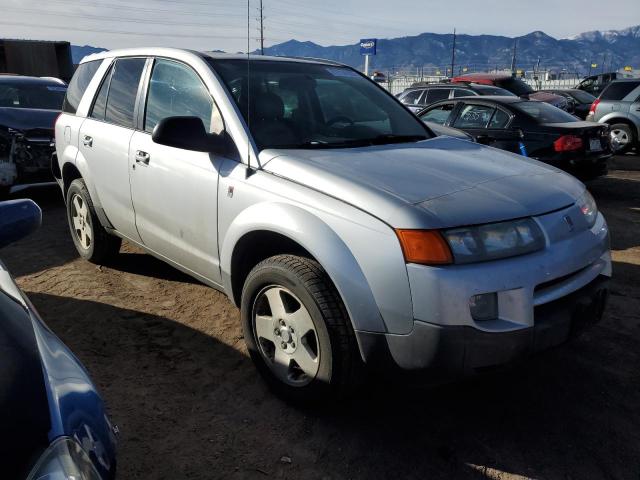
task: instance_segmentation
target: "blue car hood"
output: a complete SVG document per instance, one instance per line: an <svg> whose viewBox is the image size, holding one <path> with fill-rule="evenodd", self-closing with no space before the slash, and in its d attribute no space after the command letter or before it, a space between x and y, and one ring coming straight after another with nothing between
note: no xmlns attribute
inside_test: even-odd
<svg viewBox="0 0 640 480"><path fill-rule="evenodd" d="M584 189L583 185L572 177L543 163L504 151L453 138L439 137L421 142L348 149L287 150L264 150L259 159L264 170L325 193L355 206L381 219L395 228L441 228L498 221L546 213L574 203Z"/></svg>

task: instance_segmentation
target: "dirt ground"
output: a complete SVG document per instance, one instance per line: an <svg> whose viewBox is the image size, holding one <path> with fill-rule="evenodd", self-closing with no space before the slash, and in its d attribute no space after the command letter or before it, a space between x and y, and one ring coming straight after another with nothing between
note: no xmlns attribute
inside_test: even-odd
<svg viewBox="0 0 640 480"><path fill-rule="evenodd" d="M615 264L611 299L604 321L578 340L537 357L516 369L462 384L423 389L384 385L369 390L350 403L332 411L310 411L293 408L274 397L258 377L244 349L237 309L222 295L126 244L115 265L100 268L78 259L69 236L58 190L33 192L44 211L43 228L33 236L0 252L2 258L49 325L85 364L106 400L113 420L120 428L118 479L290 478L294 479L401 478L424 479L482 478L501 479L640 479L640 156L617 157L610 175L588 185L610 223Z"/></svg>

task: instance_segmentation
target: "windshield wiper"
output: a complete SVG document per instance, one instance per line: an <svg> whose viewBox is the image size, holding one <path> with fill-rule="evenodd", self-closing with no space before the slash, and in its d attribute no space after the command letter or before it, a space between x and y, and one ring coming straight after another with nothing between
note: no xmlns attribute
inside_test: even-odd
<svg viewBox="0 0 640 480"><path fill-rule="evenodd" d="M405 135L387 134L383 134L366 140L372 145L380 145L398 143L412 143L427 139L429 137L422 135Z"/></svg>

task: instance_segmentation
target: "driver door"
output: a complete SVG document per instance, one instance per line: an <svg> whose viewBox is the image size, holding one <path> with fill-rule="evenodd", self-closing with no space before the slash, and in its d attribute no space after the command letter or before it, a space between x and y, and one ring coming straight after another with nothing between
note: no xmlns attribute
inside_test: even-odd
<svg viewBox="0 0 640 480"><path fill-rule="evenodd" d="M151 134L155 126L161 119L172 116L195 116L201 118L208 131L218 133L224 129L222 118L209 92L195 71L186 64L166 59L155 59L147 83L146 103L141 129L135 132L132 138L129 158L132 200L135 211L136 227L145 246L154 252L200 276L216 283L220 283L217 230L217 196L219 169L224 160L220 155L185 150L153 143Z"/></svg>

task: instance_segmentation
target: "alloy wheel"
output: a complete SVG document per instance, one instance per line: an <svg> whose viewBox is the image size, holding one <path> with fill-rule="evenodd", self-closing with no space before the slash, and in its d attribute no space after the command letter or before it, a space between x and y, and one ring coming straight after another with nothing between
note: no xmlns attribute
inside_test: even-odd
<svg viewBox="0 0 640 480"><path fill-rule="evenodd" d="M628 132L624 130L620 129L615 129L610 131L611 143L614 147L614 150L618 150L623 148L627 146L631 140Z"/></svg>
<svg viewBox="0 0 640 480"><path fill-rule="evenodd" d="M271 285L263 289L256 297L253 308L253 328L260 353L273 374L280 380L292 386L303 386L309 384L317 375L320 363L320 352L317 332L309 311L297 297L289 290L279 285Z"/></svg>
<svg viewBox="0 0 640 480"><path fill-rule="evenodd" d="M93 237L93 232L89 217L89 210L87 205L82 196L78 194L74 194L71 200L71 217L73 225L73 229L77 239L81 247L86 250L90 248Z"/></svg>

